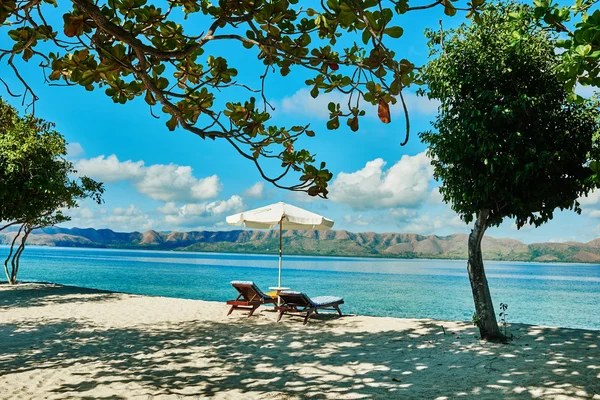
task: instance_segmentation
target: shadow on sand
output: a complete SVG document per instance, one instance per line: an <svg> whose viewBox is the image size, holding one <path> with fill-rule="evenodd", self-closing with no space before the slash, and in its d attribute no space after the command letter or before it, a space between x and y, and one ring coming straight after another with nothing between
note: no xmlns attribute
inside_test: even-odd
<svg viewBox="0 0 600 400"><path fill-rule="evenodd" d="M3 323L0 313L0 382L10 374L69 368L73 376L67 381L58 381L48 387L52 396L100 398L100 387L114 388L110 398L127 397L127 387L146 397L161 396L206 398L227 390L230 394L259 398L406 398L535 398L539 397L585 399L600 395L600 332L550 328L521 325L512 328L518 339L507 346L476 341L474 329L469 328L459 332L443 332L438 323L423 322L413 329L375 332L360 331L349 317L340 330L331 328L338 323L327 316L320 316L303 329L299 320L290 320L282 324L270 323L273 314L263 313L256 319L248 319L239 314L226 322L188 321L183 323L142 325L125 329L91 325L86 321L71 319L28 319L20 323ZM62 301L61 289L51 288L10 297L15 304L8 304L0 292L1 308L37 306ZM91 301L112 300L112 293L79 290L82 296L68 301ZM75 288L63 290L72 295Z"/></svg>

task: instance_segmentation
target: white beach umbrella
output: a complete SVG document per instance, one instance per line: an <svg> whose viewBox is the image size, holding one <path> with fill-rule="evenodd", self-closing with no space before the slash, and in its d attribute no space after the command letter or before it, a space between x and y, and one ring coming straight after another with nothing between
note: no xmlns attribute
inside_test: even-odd
<svg viewBox="0 0 600 400"><path fill-rule="evenodd" d="M262 229L271 229L279 225L280 236L279 259L278 287L281 287L282 255L282 230L327 230L333 227L334 221L326 218L317 214L282 202L274 204L229 216L226 218L227 224L235 226L244 226L249 228Z"/></svg>

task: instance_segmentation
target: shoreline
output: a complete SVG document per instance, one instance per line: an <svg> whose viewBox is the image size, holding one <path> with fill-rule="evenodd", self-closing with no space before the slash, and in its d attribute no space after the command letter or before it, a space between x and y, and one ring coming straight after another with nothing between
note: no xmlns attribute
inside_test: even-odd
<svg viewBox="0 0 600 400"><path fill-rule="evenodd" d="M147 249L136 247L96 247L74 246L54 246L34 244L28 244L26 248L33 248L73 250L97 250L145 252L160 252L176 254L200 254L215 255L238 256L253 256L257 257L264 256L278 258L276 253L229 252L197 251L170 249ZM299 259L312 258L335 259L347 260L347 259L387 261L444 261L467 262L467 259L457 258L422 258L416 257L412 258L404 257L387 257L375 255L370 257L366 256L323 255L306 253L306 255L294 254L284 254L284 258L292 258ZM484 263L488 262L499 263L521 263L539 265L561 265L568 266L572 265L585 266L600 266L600 262L549 261L536 261L504 260L484 259ZM9 248L9 245L1 244L0 248Z"/></svg>
<svg viewBox="0 0 600 400"><path fill-rule="evenodd" d="M102 293L109 293L133 296L137 296L164 299L176 299L188 301L196 301L218 305L224 304L224 301L196 299L191 298L146 294L140 294L128 292L87 287L63 284L54 282L42 281L18 281L17 286L11 286L5 281L0 281L0 290L13 288L18 289L19 286L25 287L38 285L58 287L66 288L74 290L79 290ZM390 316L382 316L366 314L343 314L346 316L354 317L377 318L389 318L401 320L419 320L435 322L444 323L452 323L463 324L467 326L474 326L471 320L447 320L428 317L406 317L406 318ZM518 322L513 323L511 321L508 326L515 325L519 325L536 327L546 329L563 329L589 331L600 333L600 328L583 328L563 326L545 325L537 325ZM271 308L269 305L260 307L263 310L267 310L272 313Z"/></svg>
<svg viewBox="0 0 600 400"><path fill-rule="evenodd" d="M461 397L484 399L509 398L600 399L600 331L510 324L516 339L505 345L476 340L477 330L465 322L380 317L319 315L304 327L300 319L285 317L277 324L275 314L261 307L251 319L239 312L226 317L227 307L224 303L129 294L42 283L29 283L19 286L0 285L0 340L3 350L0 354L0 398L52 398L115 397L228 399L375 398L439 399Z"/></svg>

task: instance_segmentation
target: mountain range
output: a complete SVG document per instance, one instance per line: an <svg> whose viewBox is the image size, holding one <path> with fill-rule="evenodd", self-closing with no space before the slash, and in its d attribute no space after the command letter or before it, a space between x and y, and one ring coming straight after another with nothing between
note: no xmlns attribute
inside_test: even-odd
<svg viewBox="0 0 600 400"><path fill-rule="evenodd" d="M279 245L279 235L277 231L242 230L224 231L160 232L154 231L122 233L106 229L91 229L51 227L41 229L32 233L27 244L47 246L133 249L191 251L198 252L251 253L277 254ZM446 236L392 233L374 233L370 232L356 233L343 230L317 231L285 231L283 237L285 254L294 255L344 256L365 257L455 259L467 259L467 234L454 234ZM573 242L557 243L540 243L528 244L512 239L498 239L486 236L482 243L484 258L490 260L556 262L600 262L600 238L586 243ZM0 244L9 244L16 232L0 233Z"/></svg>

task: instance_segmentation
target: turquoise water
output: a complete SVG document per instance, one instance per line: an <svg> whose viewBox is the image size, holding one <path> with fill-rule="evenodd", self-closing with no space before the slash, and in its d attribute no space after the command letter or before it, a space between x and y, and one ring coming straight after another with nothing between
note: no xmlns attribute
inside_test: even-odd
<svg viewBox="0 0 600 400"><path fill-rule="evenodd" d="M148 295L222 301L235 297L235 292L229 285L230 280L252 280L265 290L277 284L277 260L276 256L117 250L28 247L22 258L19 279L56 282L63 284ZM470 320L474 311L465 261L429 260L399 260L348 258L295 257L284 257L283 285L306 292L309 296L334 295L345 298L344 312L363 315L441 319L446 320ZM508 304L509 322L580 328L600 329L600 265L487 262L486 267L496 312L501 301ZM8 250L4 246L0 251L0 256Z"/></svg>

